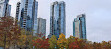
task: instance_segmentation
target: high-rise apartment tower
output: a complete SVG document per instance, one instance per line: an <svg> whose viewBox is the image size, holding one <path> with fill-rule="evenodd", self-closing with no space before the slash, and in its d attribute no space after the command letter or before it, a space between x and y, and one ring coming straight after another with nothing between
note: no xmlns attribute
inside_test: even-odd
<svg viewBox="0 0 111 49"><path fill-rule="evenodd" d="M58 1L54 2L51 4L50 15L50 33L48 37L50 38L53 34L54 35L58 38L59 38L59 36L62 32L65 36L66 34L66 21L65 17L66 19L65 10L65 2L64 1L56 2Z"/></svg>
<svg viewBox="0 0 111 49"><path fill-rule="evenodd" d="M38 18L37 21L37 33L41 35L41 37L46 37L46 19L40 18Z"/></svg>
<svg viewBox="0 0 111 49"><path fill-rule="evenodd" d="M8 4L9 0L0 0L0 17L9 16L10 16L11 10L11 5Z"/></svg>
<svg viewBox="0 0 111 49"><path fill-rule="evenodd" d="M74 19L73 26L73 36L78 38L85 39L86 39L86 18L85 14L80 14L82 15L78 15L77 18Z"/></svg>
<svg viewBox="0 0 111 49"><path fill-rule="evenodd" d="M33 34L34 36L36 32L37 34L37 13L38 9L37 11L38 7L38 2L35 0L21 0L21 2L19 3L17 3L17 8L18 6L16 13L16 17L18 20L21 27L22 28L23 28L28 31L33 32ZM20 7L20 8L19 9L19 7Z"/></svg>

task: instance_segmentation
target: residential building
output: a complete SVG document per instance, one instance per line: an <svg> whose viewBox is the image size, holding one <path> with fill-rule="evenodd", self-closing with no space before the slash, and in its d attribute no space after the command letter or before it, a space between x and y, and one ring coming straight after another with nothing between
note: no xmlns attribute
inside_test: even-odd
<svg viewBox="0 0 111 49"><path fill-rule="evenodd" d="M73 26L73 36L78 38L85 39L86 39L86 18L85 14L80 14L82 15L78 15L77 18L74 19Z"/></svg>
<svg viewBox="0 0 111 49"><path fill-rule="evenodd" d="M0 0L0 17L9 16L10 16L11 10L11 5L8 4L9 0Z"/></svg>
<svg viewBox="0 0 111 49"><path fill-rule="evenodd" d="M11 12L11 5L8 5L7 8L7 13L6 11L7 16L10 16Z"/></svg>
<svg viewBox="0 0 111 49"><path fill-rule="evenodd" d="M20 12L20 4L22 3L18 2L16 8L16 20L18 20Z"/></svg>
<svg viewBox="0 0 111 49"><path fill-rule="evenodd" d="M37 18L38 6L38 2L36 1L34 1L34 4L33 9L34 7L33 12L33 31L34 29L33 35L35 36L37 32Z"/></svg>
<svg viewBox="0 0 111 49"><path fill-rule="evenodd" d="M54 35L58 38L59 38L59 36L62 32L65 36L66 34L66 21L65 17L66 19L65 10L65 2L64 1L56 2L58 1L54 2L51 4L50 15L50 33L48 37L50 38L53 34Z"/></svg>
<svg viewBox="0 0 111 49"><path fill-rule="evenodd" d="M20 10L18 14L17 12L19 11L16 11L17 14L15 15L20 15L15 17L19 17L17 18L20 23L19 23L21 27L22 28L23 28L28 31L33 32L33 34L34 36L36 32L37 34L37 16L38 6L38 2L35 0L21 0L20 4L21 2L20 6ZM19 6L18 4L17 6ZM17 10L19 10L18 8Z"/></svg>
<svg viewBox="0 0 111 49"><path fill-rule="evenodd" d="M41 37L46 37L46 19L40 18L38 18L37 21L37 33L40 34Z"/></svg>

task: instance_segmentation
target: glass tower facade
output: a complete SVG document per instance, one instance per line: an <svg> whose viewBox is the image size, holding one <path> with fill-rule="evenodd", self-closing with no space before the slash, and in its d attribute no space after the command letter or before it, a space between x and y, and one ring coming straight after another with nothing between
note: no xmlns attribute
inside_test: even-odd
<svg viewBox="0 0 111 49"><path fill-rule="evenodd" d="M22 3L18 2L16 8L16 20L18 20L20 11L20 4Z"/></svg>
<svg viewBox="0 0 111 49"><path fill-rule="evenodd" d="M80 14L82 15L78 15L77 18L74 19L73 26L73 36L79 38L86 39L86 21L85 14Z"/></svg>
<svg viewBox="0 0 111 49"><path fill-rule="evenodd" d="M7 16L10 16L11 10L11 5L7 5L7 13L6 11Z"/></svg>
<svg viewBox="0 0 111 49"><path fill-rule="evenodd" d="M37 33L42 34L41 37L46 37L46 19L40 18L38 18L37 21Z"/></svg>
<svg viewBox="0 0 111 49"><path fill-rule="evenodd" d="M9 0L0 0L0 17L9 16L10 16L11 10L11 5L8 4Z"/></svg>
<svg viewBox="0 0 111 49"><path fill-rule="evenodd" d="M19 11L20 13L18 13L19 16L18 16L18 21L20 21L19 25L20 24L21 28L23 28L26 29L28 31L32 32L33 31L33 35L35 35L35 33L37 33L37 9L38 9L38 2L36 0L21 0L21 4L20 4L20 11ZM17 13L17 12L16 12ZM16 15L17 15L17 14Z"/></svg>
<svg viewBox="0 0 111 49"><path fill-rule="evenodd" d="M34 29L33 35L36 36L37 30L37 18L38 6L38 2L36 1L34 1L33 12L33 31Z"/></svg>
<svg viewBox="0 0 111 49"><path fill-rule="evenodd" d="M48 37L50 38L53 34L54 35L58 38L59 38L59 36L62 32L65 36L66 34L66 24L65 20L66 22L65 17L66 17L65 14L65 2L61 1L62 2L56 2L58 1L52 3L50 13L51 11L50 16L50 33Z"/></svg>

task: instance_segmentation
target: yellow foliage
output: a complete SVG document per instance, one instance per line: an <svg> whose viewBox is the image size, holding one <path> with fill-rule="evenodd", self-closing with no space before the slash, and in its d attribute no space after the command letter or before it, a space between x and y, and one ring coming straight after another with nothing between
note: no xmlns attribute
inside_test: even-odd
<svg viewBox="0 0 111 49"><path fill-rule="evenodd" d="M2 41L0 41L0 47L4 46L4 42Z"/></svg>
<svg viewBox="0 0 111 49"><path fill-rule="evenodd" d="M56 48L54 47L57 46L57 40L55 35L53 35L49 40L50 45L48 46L52 49Z"/></svg>
<svg viewBox="0 0 111 49"><path fill-rule="evenodd" d="M57 41L57 46L58 44L59 48L63 49L68 47L66 47L67 45L67 39L66 39L64 34L61 33L59 36L58 40Z"/></svg>
<svg viewBox="0 0 111 49"><path fill-rule="evenodd" d="M24 45L26 41L26 37L27 39L26 35L22 35L21 34L20 39L18 43L18 45Z"/></svg>

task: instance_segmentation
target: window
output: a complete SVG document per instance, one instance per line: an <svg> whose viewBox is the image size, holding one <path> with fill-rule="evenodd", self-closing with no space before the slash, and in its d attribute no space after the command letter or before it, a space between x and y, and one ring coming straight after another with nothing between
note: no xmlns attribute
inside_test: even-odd
<svg viewBox="0 0 111 49"><path fill-rule="evenodd" d="M30 20L29 14L27 17L27 20Z"/></svg>

